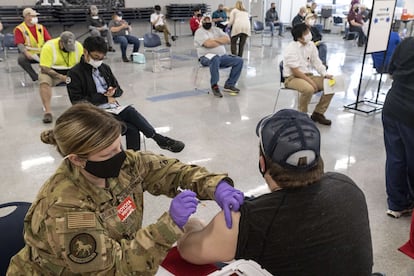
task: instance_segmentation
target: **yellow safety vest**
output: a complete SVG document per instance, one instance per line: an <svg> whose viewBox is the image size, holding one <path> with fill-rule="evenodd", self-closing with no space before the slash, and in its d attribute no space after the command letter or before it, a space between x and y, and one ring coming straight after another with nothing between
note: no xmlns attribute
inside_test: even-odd
<svg viewBox="0 0 414 276"><path fill-rule="evenodd" d="M75 43L75 51L73 52L65 53L61 50L59 45L60 37L47 41L42 49L40 57L40 66L51 67L49 68L60 70L67 70L71 68L79 62L81 57L83 53L83 49L82 44L77 41Z"/></svg>
<svg viewBox="0 0 414 276"><path fill-rule="evenodd" d="M27 50L30 54L40 54L41 49L45 42L44 37L44 29L42 25L40 24L36 24L35 27L37 35L37 41L24 21L21 24L16 27L20 30L23 35L25 42L24 44Z"/></svg>

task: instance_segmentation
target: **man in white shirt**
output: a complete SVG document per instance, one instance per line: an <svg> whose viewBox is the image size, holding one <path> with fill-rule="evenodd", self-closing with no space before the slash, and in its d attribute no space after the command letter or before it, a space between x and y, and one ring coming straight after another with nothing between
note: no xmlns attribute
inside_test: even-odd
<svg viewBox="0 0 414 276"><path fill-rule="evenodd" d="M309 104L314 93L323 90L323 82L324 78L333 79L332 75L327 74L326 69L319 57L317 48L312 41L312 35L308 27L304 22L293 27L291 32L294 39L287 47L284 52L283 59L283 74L285 78L285 86L288 88L294 89L300 92L300 97L298 105L298 110L307 113ZM331 120L325 118L324 114L328 107L333 96L333 94L323 94L320 99L320 100L311 116L312 120L324 125L331 125ZM314 68L320 75L319 77L313 74Z"/></svg>
<svg viewBox="0 0 414 276"><path fill-rule="evenodd" d="M210 82L214 96L218 97L222 97L218 84L219 78L219 69L231 67L231 71L229 76L225 83L223 90L231 95L237 95L240 90L235 86L240 76L243 65L243 60L240 56L228 55L226 53L225 45L230 43L230 39L228 35L224 33L221 29L212 25L212 21L210 15L203 17L201 22L202 24L196 31L194 37L194 44L197 49L197 53L200 63L204 66L209 66L211 77Z"/></svg>
<svg viewBox="0 0 414 276"><path fill-rule="evenodd" d="M166 44L166 46L171 47L171 45L169 42L169 35L172 35L169 31L168 27L166 24L165 17L161 12L161 8L159 5L155 5L154 9L154 13L151 14L150 20L152 25L154 29L162 33L163 31ZM174 42L176 40L176 36L171 36L171 38Z"/></svg>

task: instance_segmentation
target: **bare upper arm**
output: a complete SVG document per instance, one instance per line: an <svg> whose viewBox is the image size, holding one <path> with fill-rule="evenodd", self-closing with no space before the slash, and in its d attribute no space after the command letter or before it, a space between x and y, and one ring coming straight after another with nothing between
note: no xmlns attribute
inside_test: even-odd
<svg viewBox="0 0 414 276"><path fill-rule="evenodd" d="M232 212L233 225L232 229L227 229L223 211L220 211L206 227L199 231L195 231L184 235L178 242L178 249L182 257L189 262L196 264L207 264L222 261L229 261L234 259L237 247L238 232L240 216L240 212Z"/></svg>

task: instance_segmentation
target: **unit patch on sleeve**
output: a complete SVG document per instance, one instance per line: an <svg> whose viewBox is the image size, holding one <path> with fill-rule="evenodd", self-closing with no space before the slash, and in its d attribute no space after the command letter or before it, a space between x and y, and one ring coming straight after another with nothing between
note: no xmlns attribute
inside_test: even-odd
<svg viewBox="0 0 414 276"><path fill-rule="evenodd" d="M96 242L95 238L91 235L87 233L81 233L72 238L69 245L69 253L68 257L74 262L80 264L84 264L90 262L97 256L96 249Z"/></svg>

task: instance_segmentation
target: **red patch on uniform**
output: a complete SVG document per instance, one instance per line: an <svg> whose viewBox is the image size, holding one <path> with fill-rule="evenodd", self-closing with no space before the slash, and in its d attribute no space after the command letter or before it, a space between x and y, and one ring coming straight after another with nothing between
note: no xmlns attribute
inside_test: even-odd
<svg viewBox="0 0 414 276"><path fill-rule="evenodd" d="M117 206L117 214L121 221L124 222L137 207L129 195L124 201Z"/></svg>

